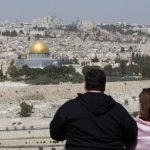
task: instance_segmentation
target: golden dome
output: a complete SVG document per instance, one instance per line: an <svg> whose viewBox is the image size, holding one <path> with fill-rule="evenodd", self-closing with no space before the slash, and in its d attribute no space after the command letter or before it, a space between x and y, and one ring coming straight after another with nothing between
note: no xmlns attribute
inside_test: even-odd
<svg viewBox="0 0 150 150"><path fill-rule="evenodd" d="M38 41L33 42L33 44L31 45L29 53L32 53L30 54L35 53L49 53L49 51L48 44L41 40L36 40Z"/></svg>

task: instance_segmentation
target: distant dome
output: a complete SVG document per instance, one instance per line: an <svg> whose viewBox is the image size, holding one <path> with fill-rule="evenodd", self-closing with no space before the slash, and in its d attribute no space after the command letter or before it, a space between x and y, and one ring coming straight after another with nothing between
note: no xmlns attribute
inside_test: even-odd
<svg viewBox="0 0 150 150"><path fill-rule="evenodd" d="M38 53L49 53L49 51L48 44L46 43L42 40L38 40L34 42L33 43L30 48L29 51L30 54L32 54L35 53L33 54Z"/></svg>

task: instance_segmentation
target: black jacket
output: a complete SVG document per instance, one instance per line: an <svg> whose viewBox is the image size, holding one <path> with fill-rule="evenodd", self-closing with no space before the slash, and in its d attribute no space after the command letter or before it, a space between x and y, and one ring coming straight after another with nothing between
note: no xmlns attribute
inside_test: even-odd
<svg viewBox="0 0 150 150"><path fill-rule="evenodd" d="M59 108L50 124L50 134L53 139L59 141L67 140L66 143L66 149L69 150L123 150L124 146L131 145L136 141L137 133L137 127L136 123L132 117L128 113L121 104L118 103L113 100L112 97L106 95L102 93L96 93L88 92L84 94L78 94L78 97L65 103L64 105Z"/></svg>

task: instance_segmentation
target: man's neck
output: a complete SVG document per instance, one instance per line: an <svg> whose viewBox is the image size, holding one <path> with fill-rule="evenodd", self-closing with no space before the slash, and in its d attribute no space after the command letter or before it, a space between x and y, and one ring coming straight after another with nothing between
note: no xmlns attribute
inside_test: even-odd
<svg viewBox="0 0 150 150"><path fill-rule="evenodd" d="M87 90L86 92L99 93L104 93L104 91L92 90Z"/></svg>

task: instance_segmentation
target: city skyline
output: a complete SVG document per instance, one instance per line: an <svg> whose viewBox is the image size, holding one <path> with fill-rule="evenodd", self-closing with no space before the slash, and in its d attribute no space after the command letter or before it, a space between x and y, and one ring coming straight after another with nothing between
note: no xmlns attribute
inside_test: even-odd
<svg viewBox="0 0 150 150"><path fill-rule="evenodd" d="M150 24L150 22L148 18L150 13L149 7L150 5L150 1L146 0L111 0L113 1L107 0L92 0L94 1L86 0L81 0L83 1L77 0L44 0L44 2L40 0L30 0L25 1L15 0L12 1L8 0L1 0L0 11L0 22L1 22L5 20L16 21L20 22L23 21L30 21L34 18L42 17L43 16L57 16L58 18L62 18L62 19L65 23L69 23L77 19L77 18L81 20L91 20L102 23L110 23L119 22L117 21L125 22L143 24Z"/></svg>

